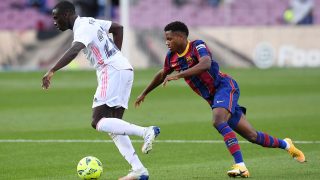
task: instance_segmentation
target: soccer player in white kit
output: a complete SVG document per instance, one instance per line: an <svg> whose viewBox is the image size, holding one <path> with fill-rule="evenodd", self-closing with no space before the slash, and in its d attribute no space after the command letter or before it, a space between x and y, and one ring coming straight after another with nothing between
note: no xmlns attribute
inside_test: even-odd
<svg viewBox="0 0 320 180"><path fill-rule="evenodd" d="M45 90L49 88L51 79L55 72L69 64L78 54L82 50L91 64L96 70L98 85L94 98L93 103L92 127L99 131L108 133L113 140L122 155L132 167L132 169L129 174L119 179L122 180L134 180L132 179L147 180L149 177L148 171L143 165L136 154L131 142L129 135L134 135L142 137L144 141L142 148L142 153L148 153L152 148L152 144L155 138L160 132L160 128L155 126L145 127L138 126L127 122L122 119L124 111L128 108L128 104L133 80L133 69L129 62L120 51L122 45L123 35L123 27L116 23L110 21L100 20L88 17L81 17L76 14L74 5L67 1L62 1L55 6L52 13L54 24L59 30L64 31L69 29L73 30L74 38L72 45L59 60L44 76L42 80L42 86ZM110 32L113 36L113 41L109 36Z"/></svg>

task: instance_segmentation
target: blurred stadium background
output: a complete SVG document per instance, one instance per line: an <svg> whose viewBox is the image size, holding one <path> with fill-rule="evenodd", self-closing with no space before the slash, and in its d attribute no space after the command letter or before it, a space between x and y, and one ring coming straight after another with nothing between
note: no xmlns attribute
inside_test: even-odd
<svg viewBox="0 0 320 180"><path fill-rule="evenodd" d="M82 16L92 16L103 19L109 19L123 24L125 28L123 51L135 68L147 68L162 65L166 50L163 37L163 27L168 23L175 20L183 21L188 25L191 31L191 39L199 38L205 40L220 64L225 67L257 67L261 68L280 67L320 67L320 45L317 40L320 35L320 0L186 0L72 0L76 5L78 13ZM0 28L0 67L1 71L20 70L29 70L48 69L62 54L70 45L72 41L72 31L60 33L53 26L51 15L51 9L60 0L2 0L0 6L1 21ZM89 65L81 54L68 68L77 69L87 69Z"/></svg>

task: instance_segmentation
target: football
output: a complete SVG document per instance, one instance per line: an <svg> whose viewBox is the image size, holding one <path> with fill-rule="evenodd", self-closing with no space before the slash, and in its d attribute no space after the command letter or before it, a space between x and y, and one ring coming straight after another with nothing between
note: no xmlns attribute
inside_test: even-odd
<svg viewBox="0 0 320 180"><path fill-rule="evenodd" d="M87 157L82 158L79 162L77 166L77 173L80 178L85 180L92 179L98 179L101 175L103 171L103 169L101 161L95 157L91 156L87 156Z"/></svg>

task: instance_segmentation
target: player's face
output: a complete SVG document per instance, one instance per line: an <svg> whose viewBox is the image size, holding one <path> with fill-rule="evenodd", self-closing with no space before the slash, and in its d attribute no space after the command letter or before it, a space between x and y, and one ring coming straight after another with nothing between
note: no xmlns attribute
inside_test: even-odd
<svg viewBox="0 0 320 180"><path fill-rule="evenodd" d="M179 33L170 31L166 31L165 34L166 44L169 50L172 52L182 53L184 51L184 47L181 47L181 46L184 41L183 36Z"/></svg>
<svg viewBox="0 0 320 180"><path fill-rule="evenodd" d="M64 31L68 29L69 29L68 22L67 14L65 14L59 13L59 10L57 9L53 9L52 14L54 24L58 30Z"/></svg>

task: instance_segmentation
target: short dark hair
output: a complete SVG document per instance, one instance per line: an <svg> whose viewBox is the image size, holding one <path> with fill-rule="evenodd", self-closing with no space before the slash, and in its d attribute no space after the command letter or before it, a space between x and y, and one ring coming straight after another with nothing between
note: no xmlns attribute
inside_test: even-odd
<svg viewBox="0 0 320 180"><path fill-rule="evenodd" d="M59 3L55 5L54 9L59 9L60 14L61 13L64 13L68 11L74 13L75 13L75 7L71 2L67 1L63 1L59 2Z"/></svg>
<svg viewBox="0 0 320 180"><path fill-rule="evenodd" d="M166 25L164 29L164 31L171 31L175 32L179 31L180 32L185 33L185 34L188 38L189 32L188 28L183 22L177 21L173 21L175 22L172 22Z"/></svg>

